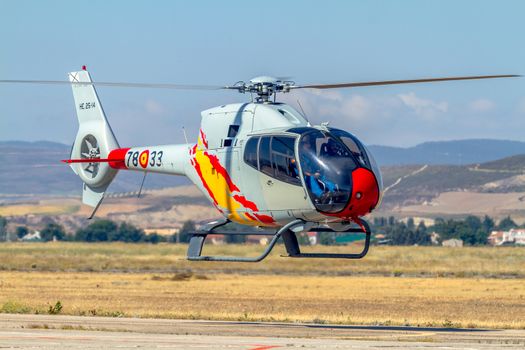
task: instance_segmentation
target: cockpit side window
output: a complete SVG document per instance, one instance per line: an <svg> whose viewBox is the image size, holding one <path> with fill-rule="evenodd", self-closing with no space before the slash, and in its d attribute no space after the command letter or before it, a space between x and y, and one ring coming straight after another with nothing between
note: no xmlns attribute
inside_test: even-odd
<svg viewBox="0 0 525 350"><path fill-rule="evenodd" d="M248 140L245 147L244 154L244 161L248 164L256 169L258 169L258 157L257 152L259 140L259 137L253 137Z"/></svg>
<svg viewBox="0 0 525 350"><path fill-rule="evenodd" d="M301 185L301 182L295 156L295 138L283 136L264 136L250 138L246 144L244 152L244 161L251 166L268 175L282 181L296 185Z"/></svg>
<svg viewBox="0 0 525 350"><path fill-rule="evenodd" d="M270 144L271 138L270 136L261 137L259 145L259 170L264 173L268 175L273 177L274 173L271 162Z"/></svg>
<svg viewBox="0 0 525 350"><path fill-rule="evenodd" d="M295 157L294 144L295 146L295 138L289 137L274 136L271 143L272 163L276 178L282 181L298 185L301 185L299 174Z"/></svg>

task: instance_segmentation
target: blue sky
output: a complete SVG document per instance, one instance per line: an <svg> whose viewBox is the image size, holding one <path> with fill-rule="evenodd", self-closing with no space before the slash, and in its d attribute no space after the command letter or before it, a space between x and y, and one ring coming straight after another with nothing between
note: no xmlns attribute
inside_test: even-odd
<svg viewBox="0 0 525 350"><path fill-rule="evenodd" d="M0 79L66 79L66 74L86 64L94 80L105 81L207 84L230 84L259 75L291 76L297 83L322 83L481 74L525 74L525 47L523 43L525 2L521 1L167 1L4 1L0 1ZM429 140L487 138L525 140L525 78L363 88L321 92L303 91L281 97L294 106L299 98L311 121L318 123L325 121L353 132L367 143L406 146ZM250 97L232 92L172 91L100 87L98 93L121 146L183 142L182 126L191 137L197 133L201 110L225 103L244 101ZM67 86L1 85L0 90L0 140L48 140L69 143L73 141L77 128L71 89Z"/></svg>

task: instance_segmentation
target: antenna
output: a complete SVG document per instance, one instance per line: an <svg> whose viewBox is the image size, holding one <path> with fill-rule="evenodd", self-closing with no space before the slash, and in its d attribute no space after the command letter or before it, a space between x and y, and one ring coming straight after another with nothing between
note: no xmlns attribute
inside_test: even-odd
<svg viewBox="0 0 525 350"><path fill-rule="evenodd" d="M308 125L311 125L311 123L310 123L308 118L298 98L297 101L297 102L301 110L303 115L308 123Z"/></svg>
<svg viewBox="0 0 525 350"><path fill-rule="evenodd" d="M144 184L146 177L146 176L148 172L146 171L145 170L144 174L141 184L137 197L138 198L140 198Z"/></svg>
<svg viewBox="0 0 525 350"><path fill-rule="evenodd" d="M189 144L187 136L184 125L182 128L182 129L186 144Z"/></svg>

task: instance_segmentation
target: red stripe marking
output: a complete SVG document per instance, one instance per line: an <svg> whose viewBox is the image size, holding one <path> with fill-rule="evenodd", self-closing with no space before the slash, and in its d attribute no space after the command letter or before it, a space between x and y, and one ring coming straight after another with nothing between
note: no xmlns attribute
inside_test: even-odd
<svg viewBox="0 0 525 350"><path fill-rule="evenodd" d="M206 137L203 131L202 130L201 128L200 130L200 134L202 142L206 149L208 149L208 143L206 139Z"/></svg>
<svg viewBox="0 0 525 350"><path fill-rule="evenodd" d="M272 217L268 215L254 213L254 216L260 221L264 223L266 223L271 224L275 222L273 218L274 217Z"/></svg>
<svg viewBox="0 0 525 350"><path fill-rule="evenodd" d="M228 185L230 192L234 192L235 191L240 192L239 188L233 183L227 171L220 163L217 156L211 155L207 152L204 152L204 155L209 159L211 163L213 168L220 174L223 176Z"/></svg>
<svg viewBox="0 0 525 350"><path fill-rule="evenodd" d="M245 208L249 209L253 211L258 211L258 209L257 205L253 202L248 200L245 196L241 195L234 195L233 198L238 202Z"/></svg>
<svg viewBox="0 0 525 350"><path fill-rule="evenodd" d="M258 221L257 218L252 215L248 212L246 212L243 214L251 220L254 221Z"/></svg>

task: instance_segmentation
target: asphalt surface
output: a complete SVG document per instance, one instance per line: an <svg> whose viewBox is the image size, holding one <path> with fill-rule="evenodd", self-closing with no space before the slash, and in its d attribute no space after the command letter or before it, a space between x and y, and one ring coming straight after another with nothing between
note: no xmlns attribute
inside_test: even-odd
<svg viewBox="0 0 525 350"><path fill-rule="evenodd" d="M386 349L492 349L525 348L525 330L503 330L366 326L355 326L277 323L207 321L92 317L0 314L0 348L33 349L50 349L63 348L74 349L127 348L152 349L166 348L175 349L201 349L256 350L279 349Z"/></svg>

